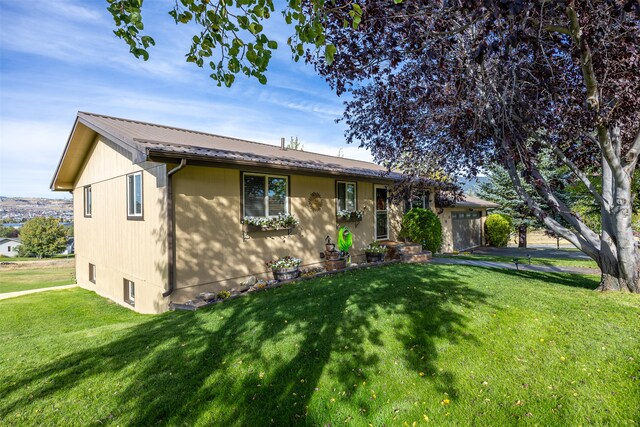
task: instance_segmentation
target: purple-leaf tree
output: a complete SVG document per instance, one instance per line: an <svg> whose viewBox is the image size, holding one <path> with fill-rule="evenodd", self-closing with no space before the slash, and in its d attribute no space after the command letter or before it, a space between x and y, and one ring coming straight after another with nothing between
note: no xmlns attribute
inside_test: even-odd
<svg viewBox="0 0 640 427"><path fill-rule="evenodd" d="M377 161L393 169L409 158L437 159L440 173L475 175L489 162L499 161L507 169L514 186L531 211L554 233L565 238L596 261L602 270L600 289L640 292L640 251L632 233L633 179L640 151L640 6L638 0L466 0L450 1L366 0L358 1L289 0L282 11L294 34L288 41L295 58L305 57L332 84L338 94L350 93L343 119L348 126L346 140L369 148ZM196 22L200 29L186 60L212 67L214 80L229 86L237 73L264 81L270 55L277 45L264 35L261 22L276 10L271 0L180 0L171 14L177 22ZM573 180L582 184L600 208L602 231L593 230L557 196L556 183L545 179L539 168L542 151L551 153L556 164L570 170ZM154 39L142 34L141 0L108 0L117 25L116 34L126 41L135 55L145 58ZM603 188L593 185L595 176Z"/></svg>

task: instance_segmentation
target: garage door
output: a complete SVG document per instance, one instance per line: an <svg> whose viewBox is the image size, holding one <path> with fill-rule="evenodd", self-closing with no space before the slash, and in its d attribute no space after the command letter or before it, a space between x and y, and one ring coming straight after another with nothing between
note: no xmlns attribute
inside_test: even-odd
<svg viewBox="0 0 640 427"><path fill-rule="evenodd" d="M482 241L482 231L481 212L479 211L475 212L452 212L451 216L452 220L453 248L457 251L481 245Z"/></svg>

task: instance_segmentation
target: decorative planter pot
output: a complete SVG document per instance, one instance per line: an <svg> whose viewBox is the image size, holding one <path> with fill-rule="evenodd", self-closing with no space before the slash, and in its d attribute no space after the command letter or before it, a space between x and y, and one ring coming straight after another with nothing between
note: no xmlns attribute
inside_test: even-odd
<svg viewBox="0 0 640 427"><path fill-rule="evenodd" d="M340 258L340 252L336 251L332 251L328 252L325 252L325 256L326 260L336 260Z"/></svg>
<svg viewBox="0 0 640 427"><path fill-rule="evenodd" d="M297 278L300 274L299 267L292 267L288 268L284 268L275 270L272 270L275 280L280 281L291 280Z"/></svg>
<svg viewBox="0 0 640 427"><path fill-rule="evenodd" d="M385 253L379 253L365 252L366 259L367 263L376 262L380 262L384 261L385 255Z"/></svg>
<svg viewBox="0 0 640 427"><path fill-rule="evenodd" d="M344 269L346 266L346 259L344 258L339 258L341 259L332 260L328 260L324 263L326 271L334 271Z"/></svg>

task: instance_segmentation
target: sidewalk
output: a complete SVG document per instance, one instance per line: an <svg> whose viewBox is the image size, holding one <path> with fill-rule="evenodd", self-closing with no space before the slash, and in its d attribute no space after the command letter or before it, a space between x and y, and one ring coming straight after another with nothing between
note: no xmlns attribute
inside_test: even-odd
<svg viewBox="0 0 640 427"><path fill-rule="evenodd" d="M47 291L73 288L79 286L76 284L72 284L70 285L66 285L53 287L34 289L22 291L13 292L5 293L0 294L0 300L7 299L20 296L25 295Z"/></svg>
<svg viewBox="0 0 640 427"><path fill-rule="evenodd" d="M496 262L477 260L470 260L450 258L441 258L435 257L429 262L439 264L451 264L476 266L488 268L498 268L514 270L541 272L580 274L587 274L600 275L600 270L591 268L581 267L571 267L549 266L539 265L519 264L517 269L515 263Z"/></svg>

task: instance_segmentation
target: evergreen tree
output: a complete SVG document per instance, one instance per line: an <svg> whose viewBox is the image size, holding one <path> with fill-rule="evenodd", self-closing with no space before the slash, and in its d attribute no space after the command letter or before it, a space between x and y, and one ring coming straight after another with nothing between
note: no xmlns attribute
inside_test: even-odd
<svg viewBox="0 0 640 427"><path fill-rule="evenodd" d="M297 136L295 138L291 137L289 142L285 148L290 149L302 151L304 150L304 146L299 140Z"/></svg>
<svg viewBox="0 0 640 427"><path fill-rule="evenodd" d="M517 230L518 234L519 247L526 247L526 237L528 228L537 228L543 226L533 215L531 211L519 196L515 188L507 171L501 166L497 164L493 164L487 170L488 181L480 183L477 192L478 197L491 201L500 205L500 207L492 211L509 216L512 220L514 228Z"/></svg>
<svg viewBox="0 0 640 427"><path fill-rule="evenodd" d="M499 164L493 163L488 168L487 172L488 180L479 184L477 192L478 197L497 203L501 206L492 212L508 215L512 220L514 228L518 233L518 247L527 247L527 232L529 228L544 228L544 224L533 213L519 195L507 170ZM557 166L548 152L541 152L538 160L541 173L547 181L555 184L558 198L570 206L572 198L566 189L570 186L567 180L566 168ZM535 190L531 185L524 183L526 190L540 206L545 206L546 202ZM556 220L561 223L565 222L557 216Z"/></svg>

